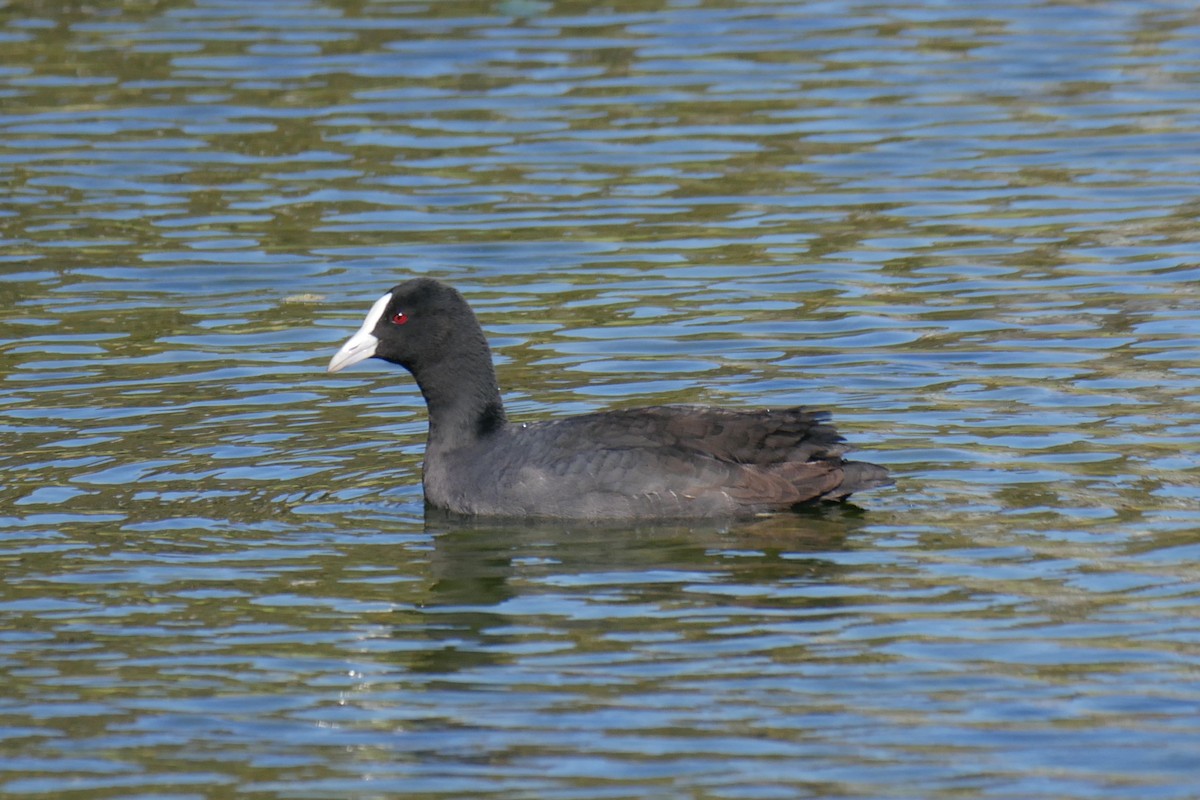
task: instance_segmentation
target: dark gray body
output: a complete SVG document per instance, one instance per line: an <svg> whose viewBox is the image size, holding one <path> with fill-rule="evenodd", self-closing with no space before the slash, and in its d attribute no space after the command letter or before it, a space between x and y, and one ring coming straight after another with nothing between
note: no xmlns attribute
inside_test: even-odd
<svg viewBox="0 0 1200 800"><path fill-rule="evenodd" d="M430 506L464 515L518 518L554 518L596 520L734 517L789 509L809 501L843 499L854 492L892 483L884 467L842 459L846 448L824 413L801 408L737 410L696 406L666 406L612 411L517 425L506 419L487 341L471 309L457 291L437 281L421 278L402 283L377 300L360 329L331 360L331 372L370 357L381 358L409 369L421 389L430 417L424 472L425 499Z"/></svg>
<svg viewBox="0 0 1200 800"><path fill-rule="evenodd" d="M439 447L432 441L427 449L424 481L426 501L432 506L467 515L564 518L598 520L650 518L735 517L788 509L809 501L841 499L853 492L891 483L884 468L840 458L845 448L824 415L801 408L743 411L695 406L668 406L609 412L527 424L506 424L485 437L456 448Z"/></svg>

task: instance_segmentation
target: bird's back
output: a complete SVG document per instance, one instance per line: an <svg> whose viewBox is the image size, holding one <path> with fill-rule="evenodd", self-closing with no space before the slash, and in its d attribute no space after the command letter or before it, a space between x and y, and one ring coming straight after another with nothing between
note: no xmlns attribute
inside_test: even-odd
<svg viewBox="0 0 1200 800"><path fill-rule="evenodd" d="M816 499L843 499L853 492L891 483L884 467L842 459L846 447L824 413L800 408L740 410L694 406L659 406L597 413L527 424L511 424L467 447L442 452L432 446L426 457L425 494L431 505L466 514L592 519L739 516L789 508Z"/></svg>

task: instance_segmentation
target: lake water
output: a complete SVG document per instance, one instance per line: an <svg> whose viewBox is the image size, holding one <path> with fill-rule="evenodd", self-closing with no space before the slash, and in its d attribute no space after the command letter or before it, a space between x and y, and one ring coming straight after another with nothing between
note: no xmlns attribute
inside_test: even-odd
<svg viewBox="0 0 1200 800"><path fill-rule="evenodd" d="M0 456L0 794L60 798L1196 798L1200 758L1200 21L1193 2L736 2L693 0L234 3L233 2L11 3L0 10ZM424 516L419 485L425 409L409 376L378 361L329 377L323 367L379 294L418 273L454 282L476 307L493 344L511 417L525 419L662 402L828 407L860 457L890 466L898 485L857 497L855 506L734 524L592 529L569 525L456 525Z"/></svg>

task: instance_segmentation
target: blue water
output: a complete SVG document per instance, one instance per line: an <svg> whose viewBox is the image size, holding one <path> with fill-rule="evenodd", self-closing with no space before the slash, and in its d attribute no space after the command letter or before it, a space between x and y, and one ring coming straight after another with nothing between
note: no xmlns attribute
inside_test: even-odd
<svg viewBox="0 0 1200 800"><path fill-rule="evenodd" d="M0 23L0 405L0 795L25 797L286 798L1192 798L1200 761L1200 290L1195 198L1200 193L1199 30L1191 4L630 2L593 7L535 0L421 5L316 1L282 4L196 2L8 6ZM898 485L856 497L856 505L738 523L595 528L567 525L460 525L423 514L420 485L425 409L409 376L378 361L329 377L323 367L380 293L416 273L452 281L475 306L492 343L510 417L524 419L664 402L827 407L861 458L890 466Z"/></svg>

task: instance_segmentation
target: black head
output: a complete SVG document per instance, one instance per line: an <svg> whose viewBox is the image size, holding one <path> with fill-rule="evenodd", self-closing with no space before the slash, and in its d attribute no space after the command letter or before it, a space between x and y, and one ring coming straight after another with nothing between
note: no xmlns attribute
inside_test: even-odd
<svg viewBox="0 0 1200 800"><path fill-rule="evenodd" d="M418 278L401 283L377 300L365 317L362 327L347 341L330 362L328 372L335 372L371 357L380 358L402 366L415 373L427 364L451 359L465 349L477 349L482 341L485 354L487 346L474 314L462 296L452 287L430 278Z"/></svg>

